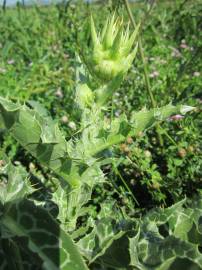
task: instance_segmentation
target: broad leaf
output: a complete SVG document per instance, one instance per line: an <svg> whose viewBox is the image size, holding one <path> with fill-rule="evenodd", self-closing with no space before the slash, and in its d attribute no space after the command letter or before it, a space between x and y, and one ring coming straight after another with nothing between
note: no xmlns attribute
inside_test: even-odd
<svg viewBox="0 0 202 270"><path fill-rule="evenodd" d="M43 261L43 268L50 270L66 269L71 270L83 270L88 269L81 257L77 249L70 236L62 230L57 222L53 220L53 219L46 210L35 205L34 202L27 200L21 200L11 203L6 206L6 210L1 220L2 224L6 227L7 230L20 237L26 237L28 240L28 246L30 250L38 255Z"/></svg>

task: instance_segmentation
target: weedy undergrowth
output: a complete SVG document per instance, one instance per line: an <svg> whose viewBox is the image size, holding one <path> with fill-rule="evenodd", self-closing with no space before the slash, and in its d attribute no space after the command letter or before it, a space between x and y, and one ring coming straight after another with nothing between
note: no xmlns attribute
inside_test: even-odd
<svg viewBox="0 0 202 270"><path fill-rule="evenodd" d="M22 104L0 97L0 124L29 153L38 160L40 165L50 169L56 178L56 189L52 192L48 190L51 202L57 210L57 215L53 214L49 207L44 202L40 203L35 197L36 190L31 184L31 180L23 167L13 165L4 157L5 163L1 167L1 183L2 187L0 195L1 207L0 223L2 236L0 254L2 261L2 269L7 269L13 265L20 269L56 269L79 270L88 269L88 264L100 265L114 269L169 269L172 263L179 263L178 259L188 258L191 263L202 266L202 258L197 246L201 244L200 218L201 212L196 205L188 209L183 208L185 201L179 203L170 208L150 213L142 221L134 219L125 218L123 213L115 211L115 218L111 218L114 209L109 209L103 204L102 209L96 221L89 219L85 227L78 225L82 217L89 213L88 204L91 198L94 187L98 184L102 185L108 180L102 169L103 164L111 164L113 159L106 155L106 151L110 152L114 146L123 142L129 137L135 137L157 123L177 114L185 114L195 108L185 105L174 105L170 104L149 110L145 109L133 113L130 119L124 113L116 118L107 119L106 114L110 109L109 103L135 58L138 46L137 38L139 30L139 25L130 35L130 25L125 30L122 18L118 18L114 15L108 18L102 32L98 34L96 30L93 18L91 17L91 29L92 47L87 56L84 52L81 56L84 66L78 56L78 66L76 71L75 94L76 109L80 115L80 127L71 139L66 140L65 135L59 128L57 123L34 102ZM10 262L6 255L7 248L14 256ZM190 240L189 236L192 231L196 238ZM193 215L193 219L188 219L189 215ZM186 227L182 234L181 227ZM123 255L120 262L119 254ZM176 222L180 227L175 227ZM161 227L165 234L161 233Z"/></svg>

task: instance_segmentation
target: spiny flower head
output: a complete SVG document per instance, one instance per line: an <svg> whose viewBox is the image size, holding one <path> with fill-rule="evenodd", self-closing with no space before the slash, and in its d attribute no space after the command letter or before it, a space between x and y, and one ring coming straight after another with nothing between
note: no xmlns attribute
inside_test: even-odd
<svg viewBox="0 0 202 270"><path fill-rule="evenodd" d="M126 29L124 29L123 24L123 19L119 18L115 18L115 13L111 19L108 18L103 28L102 32L98 35L96 31L94 21L91 15L91 35L93 47L93 52L88 62L90 66L91 73L102 81L109 81L113 79L119 75L123 75L127 72L131 65L136 55L138 44L135 45L134 49L132 49L134 42L136 40L140 25L140 23L136 28L134 32L130 36L129 23Z"/></svg>

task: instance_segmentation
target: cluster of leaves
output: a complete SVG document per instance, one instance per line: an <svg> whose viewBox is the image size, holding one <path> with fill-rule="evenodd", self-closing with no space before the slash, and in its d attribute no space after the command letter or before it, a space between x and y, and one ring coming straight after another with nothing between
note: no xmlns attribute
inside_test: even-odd
<svg viewBox="0 0 202 270"><path fill-rule="evenodd" d="M115 201L109 201L101 204L101 209L96 220L90 218L85 227L79 228L70 235L74 239L75 245L65 230L66 226L63 216L65 204L64 195L59 188L52 196L52 202L59 213L56 222L55 215L46 204L45 196L42 203L37 200L36 192L26 171L21 165L13 166L5 157L5 163L1 165L0 173L1 179L0 207L1 211L1 227L0 256L2 269L39 269L43 263L43 269L88 269L82 260L81 255L87 260L94 269L99 269L98 264L107 269L133 269L142 270L153 269L157 270L178 269L182 267L187 270L192 269L202 269L202 256L200 251L202 247L202 232L201 228L202 210L202 196L195 197L192 203L185 199L168 208L153 209L141 218L127 218L117 209Z"/></svg>
<svg viewBox="0 0 202 270"><path fill-rule="evenodd" d="M116 208L107 208L106 205L102 205L102 209L95 224L91 224L92 228L91 233L82 238L78 243L80 249L83 255L91 262L95 263L100 262L107 267L114 269L135 269L139 270L154 269L162 270L171 269L179 269L183 267L185 269L201 269L202 261L202 257L200 252L201 246L201 197L195 199L193 205L184 200L180 201L169 208L161 209L153 209L140 219L136 219L126 220L117 215Z"/></svg>
<svg viewBox="0 0 202 270"><path fill-rule="evenodd" d="M42 264L45 269L72 269L87 269L79 253L70 236L63 230L46 209L45 205L41 205L32 199L34 198L27 199L27 196L33 193L34 189L29 181L27 172L21 165L15 166L9 162L5 162L5 164L2 164L0 170L1 181L0 200L0 210L1 208L0 224L1 232L0 249L1 269L39 269Z"/></svg>

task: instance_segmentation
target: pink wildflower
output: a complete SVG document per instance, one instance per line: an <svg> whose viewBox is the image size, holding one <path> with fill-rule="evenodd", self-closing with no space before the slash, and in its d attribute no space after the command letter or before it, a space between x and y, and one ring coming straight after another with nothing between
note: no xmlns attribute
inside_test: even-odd
<svg viewBox="0 0 202 270"><path fill-rule="evenodd" d="M1 68L0 66L0 73L4 74L5 72L6 74L6 69L5 68Z"/></svg>
<svg viewBox="0 0 202 270"><path fill-rule="evenodd" d="M62 91L60 87L56 90L55 94L57 97L62 98L64 97L62 96L64 96Z"/></svg>
<svg viewBox="0 0 202 270"><path fill-rule="evenodd" d="M175 48L172 48L172 51L171 56L177 58L181 57L182 56L179 50Z"/></svg>
<svg viewBox="0 0 202 270"><path fill-rule="evenodd" d="M15 60L13 59L11 59L6 62L10 65L11 65L15 63Z"/></svg>
<svg viewBox="0 0 202 270"><path fill-rule="evenodd" d="M184 118L184 116L179 114L175 115L174 115L169 118L170 121L178 121Z"/></svg>
<svg viewBox="0 0 202 270"><path fill-rule="evenodd" d="M154 78L159 76L159 72L157 71L153 71L149 76L150 78Z"/></svg>
<svg viewBox="0 0 202 270"><path fill-rule="evenodd" d="M200 76L200 72L196 71L193 73L194 78L195 77L199 77Z"/></svg>

